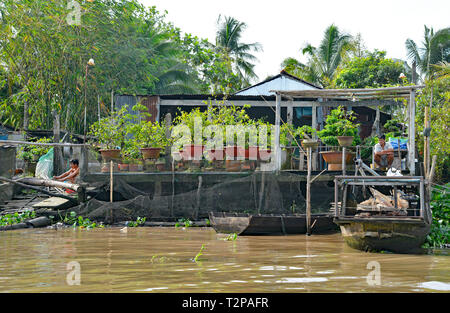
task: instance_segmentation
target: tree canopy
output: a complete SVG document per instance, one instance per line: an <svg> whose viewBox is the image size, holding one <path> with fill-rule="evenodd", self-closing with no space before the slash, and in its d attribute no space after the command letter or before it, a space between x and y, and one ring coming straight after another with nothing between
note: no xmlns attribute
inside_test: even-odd
<svg viewBox="0 0 450 313"><path fill-rule="evenodd" d="M386 58L385 59L386 51L376 51L367 53L367 56L358 57L354 57L344 64L342 66L336 77L335 82L336 87L341 88L362 88L371 87L375 88L398 84L402 83L400 76L404 68L403 63Z"/></svg>

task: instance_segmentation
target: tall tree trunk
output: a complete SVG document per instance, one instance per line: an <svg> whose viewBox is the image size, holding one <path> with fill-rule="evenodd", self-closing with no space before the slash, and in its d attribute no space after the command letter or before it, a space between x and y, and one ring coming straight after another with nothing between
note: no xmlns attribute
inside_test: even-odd
<svg viewBox="0 0 450 313"><path fill-rule="evenodd" d="M63 172L64 168L62 151L63 147L54 147L53 172L54 175L59 175ZM60 142L60 117L59 113L55 110L51 113L53 113L53 140L56 144Z"/></svg>
<svg viewBox="0 0 450 313"><path fill-rule="evenodd" d="M24 103L24 111L23 126L23 130L25 133L25 140L27 136L26 133L28 131L29 125L29 110L28 101L27 99Z"/></svg>

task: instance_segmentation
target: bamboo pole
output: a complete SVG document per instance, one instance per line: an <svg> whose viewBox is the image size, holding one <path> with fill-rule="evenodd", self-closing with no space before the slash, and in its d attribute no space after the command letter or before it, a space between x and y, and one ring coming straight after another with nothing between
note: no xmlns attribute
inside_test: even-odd
<svg viewBox="0 0 450 313"><path fill-rule="evenodd" d="M280 138L280 134L281 104L281 96L280 94L276 94L276 102L275 123L275 146L274 144L276 161L275 163L276 165L276 169L278 172L281 168L281 157Z"/></svg>
<svg viewBox="0 0 450 313"><path fill-rule="evenodd" d="M61 143L47 143L29 142L25 141L5 140L0 140L0 144L9 144L13 145L22 144L30 145L43 146L49 146L68 147L79 147L90 146L87 144L81 144Z"/></svg>
<svg viewBox="0 0 450 313"><path fill-rule="evenodd" d="M307 235L311 235L311 154L312 148L308 146L307 151L307 166L308 170L307 179L307 183L306 202L306 217Z"/></svg>
<svg viewBox="0 0 450 313"><path fill-rule="evenodd" d="M113 200L113 162L111 159L110 164L110 201L112 204Z"/></svg>
<svg viewBox="0 0 450 313"><path fill-rule="evenodd" d="M428 177L429 173L429 165L430 167L429 160L429 138L425 132L424 137L424 165L425 177ZM424 127L425 131L429 126L428 125L428 107L425 107L424 118Z"/></svg>
<svg viewBox="0 0 450 313"><path fill-rule="evenodd" d="M342 154L342 175L345 176L346 176L346 147L343 147Z"/></svg>

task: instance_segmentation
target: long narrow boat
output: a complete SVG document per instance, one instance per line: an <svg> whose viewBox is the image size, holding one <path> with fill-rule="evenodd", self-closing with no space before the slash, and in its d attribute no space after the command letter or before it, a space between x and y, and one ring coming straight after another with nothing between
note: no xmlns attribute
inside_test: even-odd
<svg viewBox="0 0 450 313"><path fill-rule="evenodd" d="M217 233L235 233L239 235L271 235L294 234L306 234L306 214L256 214L236 213L214 212L210 212L209 217L211 225ZM317 234L337 232L338 228L333 222L333 217L329 214L312 214L311 219L312 233Z"/></svg>

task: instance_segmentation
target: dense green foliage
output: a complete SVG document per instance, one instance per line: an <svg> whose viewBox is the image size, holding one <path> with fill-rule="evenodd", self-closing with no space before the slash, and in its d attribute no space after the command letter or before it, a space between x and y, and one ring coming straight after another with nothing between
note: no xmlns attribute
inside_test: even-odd
<svg viewBox="0 0 450 313"><path fill-rule="evenodd" d="M146 8L136 0L103 0L83 2L80 6L79 24L69 19L77 9L69 6L66 0L4 0L0 5L0 121L18 128L35 129L50 129L53 123L51 114L53 109L61 115L61 128L78 133L84 133L83 118L85 104L87 108L87 122L88 126L97 119L97 95L100 100L101 114L107 114L112 90L116 94L148 94L218 92L232 92L247 84L247 75L252 71L237 71L245 66L251 70L254 58L236 36L232 42L239 43L230 50L225 50L189 34L181 35L181 30L165 21L165 16L157 11L155 7ZM239 23L242 34L245 24ZM232 67L236 61L240 64L238 68ZM90 59L94 60L94 64L88 65Z"/></svg>
<svg viewBox="0 0 450 313"><path fill-rule="evenodd" d="M339 145L337 137L340 136L351 136L354 138L352 144L354 146L358 145L361 141L358 132L358 124L354 123L355 118L353 110L348 112L344 110L345 109L341 106L336 109L332 110L330 114L328 115L326 120L326 124L322 130L317 133L322 142L330 146L337 146Z"/></svg>
<svg viewBox="0 0 450 313"><path fill-rule="evenodd" d="M386 52L382 51L375 51L362 57L356 57L351 59L343 65L336 78L335 83L336 87L341 88L349 88L384 87L390 85L399 84L403 82L399 77L404 68L402 63L385 58Z"/></svg>
<svg viewBox="0 0 450 313"><path fill-rule="evenodd" d="M430 141L430 145L431 155L437 155L436 174L436 178L442 182L448 182L450 178L449 174L450 168L450 88L450 77L448 73L449 68L447 63L447 74L433 80L427 81L425 89L417 97L416 101L417 105L416 116L416 138L423 139L424 123L424 110L427 105L429 108L429 116L431 128ZM424 140L416 140L420 155L423 155L424 147ZM445 67L442 67L441 71L445 71Z"/></svg>
<svg viewBox="0 0 450 313"><path fill-rule="evenodd" d="M426 244L425 242L424 247L428 247L439 248L450 245L450 183L443 186L438 186L433 189L431 203L432 214L433 218L431 228L431 233L427 237Z"/></svg>

